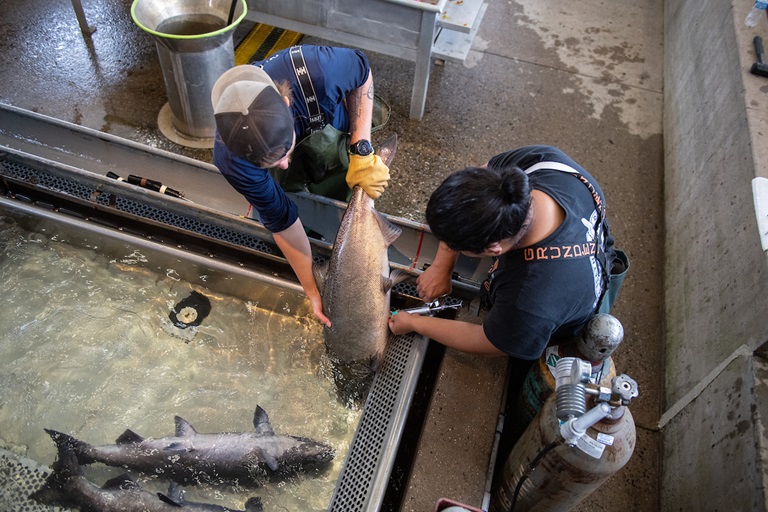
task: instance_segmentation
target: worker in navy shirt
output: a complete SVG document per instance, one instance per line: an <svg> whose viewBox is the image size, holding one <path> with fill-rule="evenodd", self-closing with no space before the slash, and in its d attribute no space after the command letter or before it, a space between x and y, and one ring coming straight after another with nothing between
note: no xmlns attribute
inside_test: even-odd
<svg viewBox="0 0 768 512"><path fill-rule="evenodd" d="M492 306L481 325L454 320L400 313L391 316L390 328L396 335L414 331L450 347L467 352L511 356L512 378L522 379L533 362L540 357L549 343L567 340L579 333L598 310L615 257L613 241L604 218L604 197L594 178L563 152L554 147L538 145L524 147L494 156L485 166L468 168L451 174L431 196L426 211L427 222L440 243L434 262L417 279L417 292L426 302L451 291L451 274L459 253L475 257L494 257L494 264L483 287Z"/></svg>
<svg viewBox="0 0 768 512"><path fill-rule="evenodd" d="M284 192L303 190L342 200L347 200L351 188L359 184L374 200L379 197L388 184L390 170L374 152L370 142L373 111L373 80L367 57L359 50L324 46L302 45L280 51L263 61L231 68L217 80L211 93L217 127L213 152L214 163L231 185L245 197L257 212L262 223L273 233L275 241L295 272L311 304L314 315L329 327L331 322L323 313L321 297L312 273L312 256L309 241L298 215L297 206Z"/></svg>

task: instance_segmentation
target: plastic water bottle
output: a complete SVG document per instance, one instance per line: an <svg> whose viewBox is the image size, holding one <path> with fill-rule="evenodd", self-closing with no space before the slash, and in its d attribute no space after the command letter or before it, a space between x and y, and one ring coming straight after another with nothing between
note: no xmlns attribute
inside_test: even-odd
<svg viewBox="0 0 768 512"><path fill-rule="evenodd" d="M745 20L745 24L750 27L756 26L761 16L765 16L766 8L768 8L768 0L756 0L754 6L747 16Z"/></svg>

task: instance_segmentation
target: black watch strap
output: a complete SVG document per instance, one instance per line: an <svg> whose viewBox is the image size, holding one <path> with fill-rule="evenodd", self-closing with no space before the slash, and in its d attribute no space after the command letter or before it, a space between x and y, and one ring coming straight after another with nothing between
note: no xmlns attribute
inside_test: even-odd
<svg viewBox="0 0 768 512"><path fill-rule="evenodd" d="M352 154L366 156L373 154L374 152L371 142L365 139L360 139L354 143L350 144L349 152Z"/></svg>

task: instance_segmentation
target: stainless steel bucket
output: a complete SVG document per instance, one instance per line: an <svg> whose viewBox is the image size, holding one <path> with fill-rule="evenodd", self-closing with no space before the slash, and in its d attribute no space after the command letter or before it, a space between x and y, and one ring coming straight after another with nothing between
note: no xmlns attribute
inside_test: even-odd
<svg viewBox="0 0 768 512"><path fill-rule="evenodd" d="M165 136L182 145L193 147L212 147L215 130L215 123L210 96L213 85L220 75L234 65L233 33L236 26L245 17L247 10L246 0L213 0L202 2L198 0L135 0L132 5L131 14L134 21L139 27L153 36L155 40L168 100L158 116L158 126Z"/></svg>

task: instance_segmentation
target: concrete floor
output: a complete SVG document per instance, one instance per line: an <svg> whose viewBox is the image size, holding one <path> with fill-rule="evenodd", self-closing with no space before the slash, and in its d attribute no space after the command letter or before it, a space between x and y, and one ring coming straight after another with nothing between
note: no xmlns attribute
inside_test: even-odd
<svg viewBox="0 0 768 512"><path fill-rule="evenodd" d="M428 194L453 170L486 161L491 155L529 143L553 144L572 156L598 179L607 197L608 212L617 243L629 256L633 265L613 313L625 326L625 341L613 356L618 372L627 374L639 382L640 396L631 406L639 437L632 461L575 510L618 510L651 511L660 509L658 493L660 438L657 428L661 408L663 211L662 84L662 1L594 0L566 3L553 0L491 0L470 56L464 64L433 65L423 120L408 120L414 64L369 52L377 92L393 106L392 119L375 139L397 132L400 143L390 186L376 207L387 213L421 221ZM189 150L168 141L157 130L156 118L166 98L154 42L131 21L129 0L83 1L88 22L97 29L90 37L83 37L70 2L0 0L0 101L208 162L211 150ZM477 507L481 504L505 375L504 361L446 351L410 476L404 484L401 511L431 511L441 496Z"/></svg>

